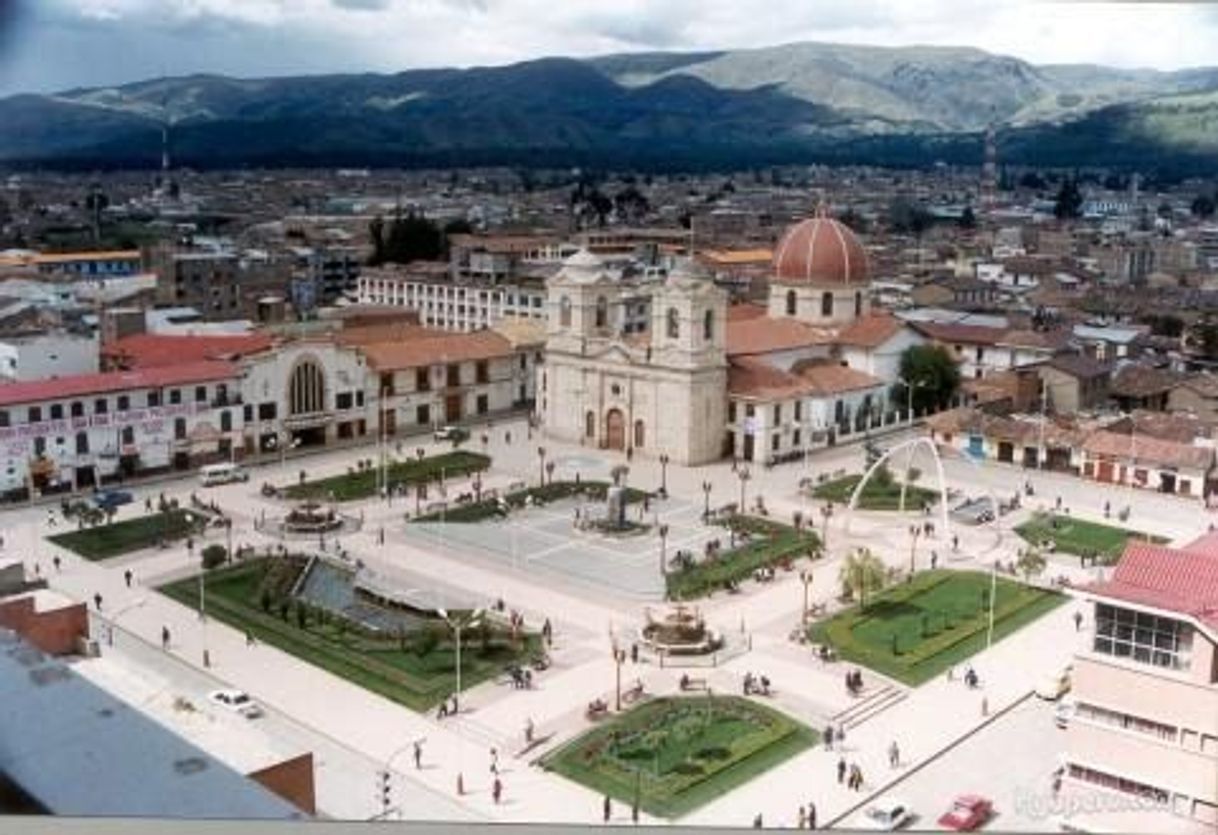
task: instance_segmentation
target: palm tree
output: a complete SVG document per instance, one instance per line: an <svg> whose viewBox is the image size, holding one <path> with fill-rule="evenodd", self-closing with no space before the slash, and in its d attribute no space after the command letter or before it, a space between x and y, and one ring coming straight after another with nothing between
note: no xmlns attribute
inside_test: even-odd
<svg viewBox="0 0 1218 835"><path fill-rule="evenodd" d="M846 556L839 572L839 577L845 595L858 599L861 607L865 608L868 593L883 588L887 574L885 564L867 548L860 548Z"/></svg>

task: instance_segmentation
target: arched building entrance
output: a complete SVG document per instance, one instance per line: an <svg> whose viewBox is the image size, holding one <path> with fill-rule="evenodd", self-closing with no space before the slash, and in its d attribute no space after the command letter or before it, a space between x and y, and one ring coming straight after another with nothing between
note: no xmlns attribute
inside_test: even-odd
<svg viewBox="0 0 1218 835"><path fill-rule="evenodd" d="M605 445L607 449L624 450L626 437L624 416L620 409L615 408L608 411L605 421Z"/></svg>

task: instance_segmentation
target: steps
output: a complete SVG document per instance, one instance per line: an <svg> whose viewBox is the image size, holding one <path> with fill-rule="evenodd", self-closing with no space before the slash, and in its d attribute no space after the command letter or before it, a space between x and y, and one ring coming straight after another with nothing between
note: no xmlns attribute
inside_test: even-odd
<svg viewBox="0 0 1218 835"><path fill-rule="evenodd" d="M908 696L908 692L890 684L887 684L875 689L832 717L831 724L843 727L848 730L859 726L898 704Z"/></svg>

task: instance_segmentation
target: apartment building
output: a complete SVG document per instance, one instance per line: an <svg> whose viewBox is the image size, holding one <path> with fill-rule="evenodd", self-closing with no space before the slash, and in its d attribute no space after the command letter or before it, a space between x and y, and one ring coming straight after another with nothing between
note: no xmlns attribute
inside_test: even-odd
<svg viewBox="0 0 1218 835"><path fill-rule="evenodd" d="M1080 803L1064 802L1063 808L1082 810L1067 822L1089 831L1172 832L1213 832L1218 822L1218 538L1213 533L1179 549L1138 542L1130 542L1110 579L1084 589L1093 612L1092 628L1074 662L1073 693L1077 706L1067 729L1062 793L1078 797Z"/></svg>
<svg viewBox="0 0 1218 835"><path fill-rule="evenodd" d="M453 331L468 332L491 327L508 317L544 321L546 313L546 291L543 277L520 276L498 283L468 280L455 282L451 279L449 265L438 262L417 262L406 266L390 265L365 269L358 279L357 296L360 304L402 307L415 311L423 325Z"/></svg>

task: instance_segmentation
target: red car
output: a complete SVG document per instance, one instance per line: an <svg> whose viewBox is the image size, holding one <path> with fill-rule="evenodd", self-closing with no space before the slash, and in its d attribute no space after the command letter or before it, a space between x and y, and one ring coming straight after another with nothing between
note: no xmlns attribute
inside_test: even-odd
<svg viewBox="0 0 1218 835"><path fill-rule="evenodd" d="M977 795L967 794L956 797L950 809L940 817L937 822L939 826L946 830L963 832L977 830L990 818L993 812L992 803L989 799Z"/></svg>

